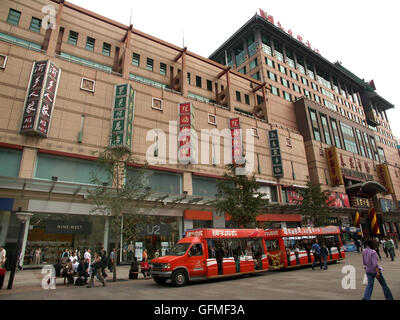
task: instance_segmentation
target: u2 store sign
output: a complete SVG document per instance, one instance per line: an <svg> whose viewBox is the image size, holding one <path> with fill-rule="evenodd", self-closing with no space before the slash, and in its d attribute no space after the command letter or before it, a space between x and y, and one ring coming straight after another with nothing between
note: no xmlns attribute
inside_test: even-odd
<svg viewBox="0 0 400 320"><path fill-rule="evenodd" d="M171 226L167 224L147 224L139 226L139 230L138 234L144 236L169 236L171 232Z"/></svg>

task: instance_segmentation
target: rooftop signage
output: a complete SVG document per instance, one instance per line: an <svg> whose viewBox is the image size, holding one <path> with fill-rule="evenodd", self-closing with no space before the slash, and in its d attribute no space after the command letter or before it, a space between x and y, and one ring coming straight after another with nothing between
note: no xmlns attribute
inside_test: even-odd
<svg viewBox="0 0 400 320"><path fill-rule="evenodd" d="M275 21L273 16L267 14L267 12L262 9L259 9L260 13L260 16L270 23L277 27L288 34L299 42L306 46L318 54L320 54L319 50L315 48L314 47L313 49L311 44L308 40L305 42L303 42L303 38L302 36L298 34L296 38L295 37L293 32L291 29L285 30L279 21L275 24Z"/></svg>

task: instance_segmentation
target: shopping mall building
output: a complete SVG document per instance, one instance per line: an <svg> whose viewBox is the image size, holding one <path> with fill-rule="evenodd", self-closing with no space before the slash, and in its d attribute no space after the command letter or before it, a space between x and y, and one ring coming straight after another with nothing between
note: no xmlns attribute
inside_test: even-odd
<svg viewBox="0 0 400 320"><path fill-rule="evenodd" d="M149 196L136 205L147 219L134 243L123 240L121 261L129 261L143 249L163 251L180 239L186 230L198 227L230 227L229 215L217 214L214 203L218 182L227 171L225 164L245 158L247 174L254 174L270 204L257 218L257 226L298 227L302 219L295 204L298 188L305 188L308 178L330 192L335 201L329 213L332 224L351 228L355 214L360 212L362 233L366 236L372 234L367 210L374 206L382 235L397 235L399 231L400 159L385 110L395 107L378 94L371 83L366 83L340 64L327 61L307 43L287 32L262 11L254 16L208 58L179 47L70 3L62 1L4 0L0 10L0 243L11 255L17 243L19 224L16 212L33 213L26 225L23 242L24 265L52 263L64 248L112 248L118 239L112 228L113 216L97 212L88 198L89 190L94 187L91 173L96 171L98 155L108 146L132 149L136 161L128 164L126 175L148 162L145 171ZM110 188L110 181L105 177L101 187Z"/></svg>

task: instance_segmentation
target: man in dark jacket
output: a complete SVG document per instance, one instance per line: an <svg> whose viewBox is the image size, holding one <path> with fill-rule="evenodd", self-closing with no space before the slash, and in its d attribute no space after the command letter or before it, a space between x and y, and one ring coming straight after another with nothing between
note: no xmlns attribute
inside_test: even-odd
<svg viewBox="0 0 400 320"><path fill-rule="evenodd" d="M322 257L323 262L324 270L327 270L327 258L329 254L329 251L325 244L326 243L322 243L322 245L320 249L321 259Z"/></svg>
<svg viewBox="0 0 400 320"><path fill-rule="evenodd" d="M87 272L88 268L88 264L84 258L82 258L79 264L77 269L78 277L83 277L85 280L85 285L87 282L88 274Z"/></svg>

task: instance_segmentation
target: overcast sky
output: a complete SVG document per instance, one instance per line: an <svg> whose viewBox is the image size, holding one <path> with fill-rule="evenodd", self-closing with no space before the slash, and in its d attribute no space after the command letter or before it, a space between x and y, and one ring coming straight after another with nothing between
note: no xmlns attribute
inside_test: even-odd
<svg viewBox="0 0 400 320"><path fill-rule="evenodd" d="M393 134L400 138L400 82L396 75L400 76L400 53L399 48L400 22L397 0L337 0L333 1L307 0L300 1L290 0L281 1L235 0L204 0L200 1L156 0L151 1L125 0L68 0L71 2L121 23L129 25L132 8L132 23L134 28L176 45L183 47L183 43L191 51L208 58L217 48L252 17L261 8L275 18L275 24L279 21L286 30L291 29L296 37L299 33L305 41L309 40L312 46L318 49L322 56L332 62L340 61L348 69L362 79L369 81L373 78L378 94L396 106L387 112Z"/></svg>

